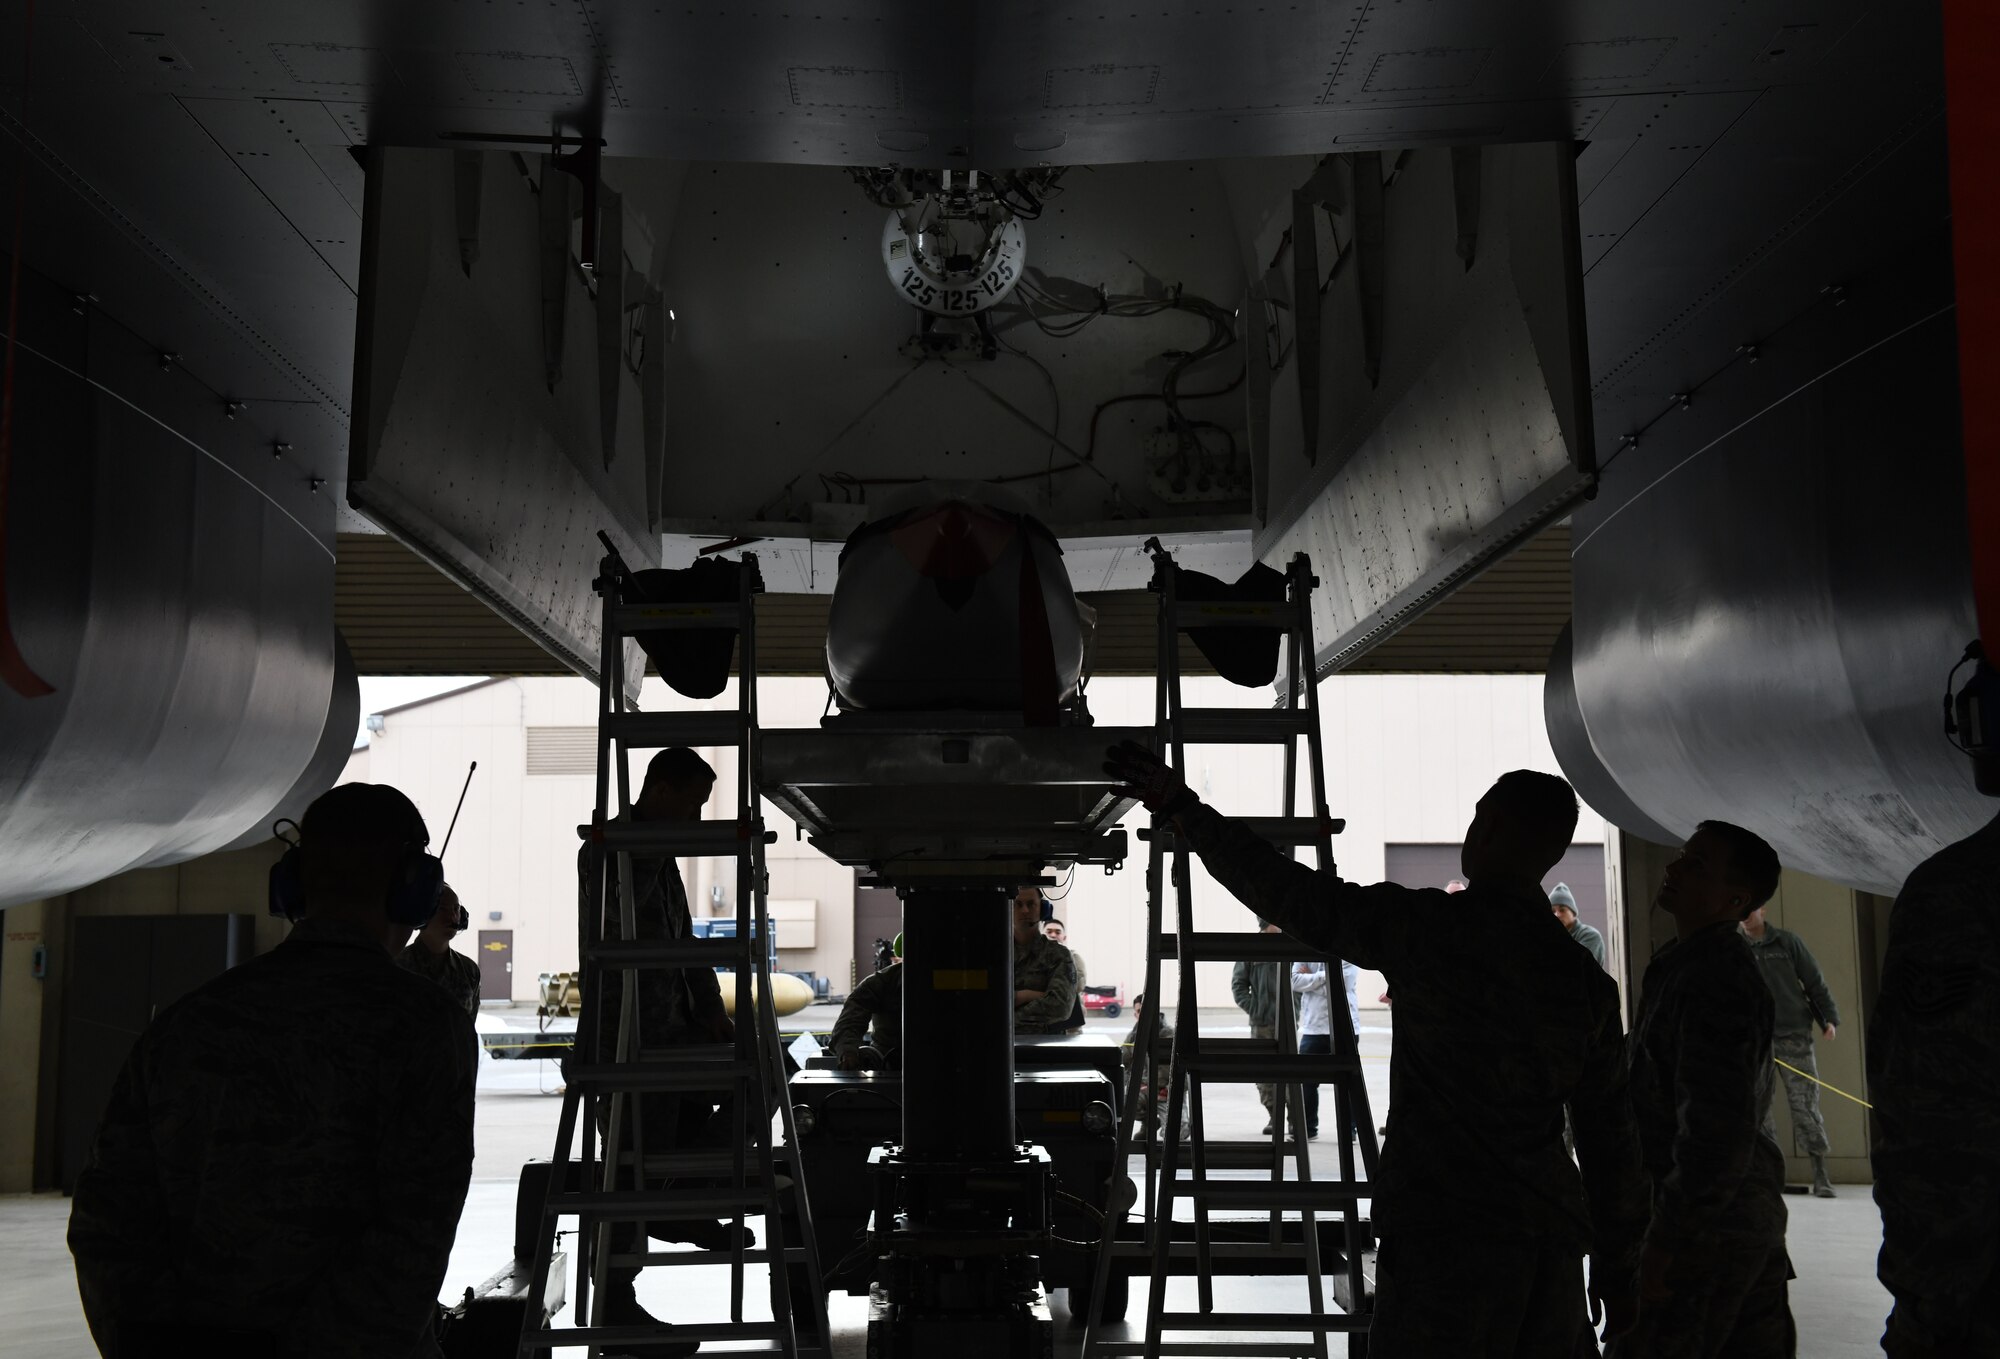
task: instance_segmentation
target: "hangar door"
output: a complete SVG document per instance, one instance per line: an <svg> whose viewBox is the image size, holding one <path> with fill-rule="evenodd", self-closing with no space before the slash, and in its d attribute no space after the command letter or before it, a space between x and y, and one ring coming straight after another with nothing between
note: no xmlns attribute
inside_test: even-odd
<svg viewBox="0 0 2000 1359"><path fill-rule="evenodd" d="M512 999L513 945L513 930L483 930L478 933L477 961L480 969L480 1000L508 1001Z"/></svg>
<svg viewBox="0 0 2000 1359"><path fill-rule="evenodd" d="M95 1134L132 1044L161 1011L201 985L253 956L254 917L240 913L178 916L83 916L71 922L64 998L58 1096L58 1180L64 1192L73 1192L78 1175L89 1162Z"/></svg>

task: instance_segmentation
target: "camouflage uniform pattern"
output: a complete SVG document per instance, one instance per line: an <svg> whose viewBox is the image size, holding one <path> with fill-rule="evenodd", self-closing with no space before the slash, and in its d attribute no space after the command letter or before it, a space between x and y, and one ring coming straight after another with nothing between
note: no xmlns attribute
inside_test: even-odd
<svg viewBox="0 0 2000 1359"><path fill-rule="evenodd" d="M1278 1000L1282 990L1289 994L1289 989L1282 986L1278 963L1239 961L1232 967L1231 988L1234 1001L1250 1020L1252 1037L1269 1041L1277 1038ZM1279 1116L1278 1087L1272 1083L1258 1082L1255 1088L1269 1119L1276 1120ZM1295 1019L1300 1001L1294 994L1292 1000Z"/></svg>
<svg viewBox="0 0 2000 1359"><path fill-rule="evenodd" d="M161 1327L224 1328L270 1337L267 1353L287 1358L436 1356L432 1327L473 1159L474 1042L466 1015L440 988L395 966L379 940L347 925L309 919L297 925L282 945L202 986L159 1015L133 1047L104 1116L91 1163L77 1183L69 1232L84 1310L102 1353L112 1359L152 1351Z"/></svg>
<svg viewBox="0 0 2000 1359"><path fill-rule="evenodd" d="M1838 1008L1816 960L1796 933L1767 924L1761 940L1744 935L1774 1001L1774 1056L1807 1075L1782 1067L1776 1068L1789 1104L1795 1149L1808 1156L1825 1156L1830 1150L1821 1108L1819 1086L1807 1076L1817 1077L1814 1038L1818 1024L1814 1009L1827 1025L1840 1024ZM1774 1109L1766 1114L1766 1133L1776 1141Z"/></svg>
<svg viewBox="0 0 2000 1359"><path fill-rule="evenodd" d="M1777 1082L1782 1084L1788 1103L1795 1151L1803 1155L1821 1157L1829 1154L1830 1146L1820 1102L1814 1040L1809 1036L1776 1037L1773 1041L1773 1057L1787 1065L1776 1067ZM1775 1091L1773 1102L1766 1106L1763 1134L1776 1142Z"/></svg>
<svg viewBox="0 0 2000 1359"><path fill-rule="evenodd" d="M703 1029L725 1013L717 974L710 966L679 969L646 968L629 974L637 988L637 1041L642 1050L705 1041ZM669 943L691 936L691 911L676 860L632 855L630 859L633 882L634 938L647 943ZM619 1028L621 988L617 973L605 973L606 994L598 1013L598 1061L614 1061ZM621 939L617 882L619 859L613 854L607 864L608 895L601 937L610 940ZM584 911L599 909L590 892L590 849L587 845L579 857Z"/></svg>
<svg viewBox="0 0 2000 1359"><path fill-rule="evenodd" d="M413 940L395 956L399 965L441 987L464 1009L468 1016L477 1019L480 1003L480 975L478 963L448 946L442 953L433 954L419 938Z"/></svg>
<svg viewBox="0 0 2000 1359"><path fill-rule="evenodd" d="M624 986L635 987L635 1051L627 1051L626 1060L640 1060L670 1047L713 1042L706 1029L725 1015L718 976L711 966L684 968L649 968L623 974L606 971L596 1025L598 1063L616 1061ZM645 1093L626 1098L620 1138L624 1151L655 1157L686 1148L726 1145L733 1132L731 1103L718 1104L712 1092L692 1093ZM630 855L635 939L664 944L691 936L691 910L676 860ZM619 856L607 856L605 912L600 937L613 941L623 937L620 921ZM645 1248L641 1224L620 1221L612 1226L610 1248L615 1253L637 1253ZM591 846L578 855L583 912L600 909L591 891ZM622 1266L608 1271L607 1286L614 1293L628 1287L639 1270ZM609 1100L596 1102L599 1137L609 1137ZM656 1188L648 1176L639 1179L647 1188Z"/></svg>
<svg viewBox="0 0 2000 1359"><path fill-rule="evenodd" d="M1919 1359L2000 1354L2000 929L2000 819L1932 857L1913 872L1892 909L1882 983L1868 1033L1869 1094L1875 1106L1874 1195L1885 1224L1877 1274L1896 1301L1882 1345L1890 1359Z"/></svg>
<svg viewBox="0 0 2000 1359"><path fill-rule="evenodd" d="M1598 1287L1612 1293L1632 1285L1646 1214L1645 1184L1628 1093L1616 986L1565 933L1538 890L1517 896L1475 884L1463 893L1356 884L1308 868L1203 805L1180 818L1209 872L1243 903L1305 944L1386 974L1396 996L1389 1130L1379 1162L1372 1214L1384 1240L1384 1278L1397 1271L1407 1294L1420 1294L1428 1259L1426 1243L1476 1237L1570 1260L1588 1251ZM1429 1353L1414 1333L1401 1336L1378 1315L1370 1356ZM1510 1348L1470 1319L1459 1332L1461 1352L1505 1353ZM1573 1111L1582 1172L1563 1147L1564 1104ZM1502 1309L1462 1307L1458 1300L1440 1312L1493 1313L1495 1327L1506 1324ZM1572 1299L1581 1342L1583 1298ZM1482 1286L1508 1291L1515 1285L1497 1277Z"/></svg>
<svg viewBox="0 0 2000 1359"><path fill-rule="evenodd" d="M1637 1327L1609 1350L1618 1359L1702 1359L1723 1354L1786 1356L1792 1353L1785 1283L1790 1274L1784 1251L1783 1157L1763 1128L1774 1085L1771 1055L1772 999L1735 924L1722 922L1667 946L1648 967L1630 1040L1631 1096L1654 1196L1647 1246L1668 1256L1669 1301L1644 1312Z"/></svg>
<svg viewBox="0 0 2000 1359"><path fill-rule="evenodd" d="M866 978L850 992L831 1031L827 1050L836 1056L859 1050L872 1024L873 1044L894 1065L900 1064L903 964L899 962Z"/></svg>
<svg viewBox="0 0 2000 1359"><path fill-rule="evenodd" d="M1148 1095L1166 1090L1170 1079L1172 1045L1175 1033L1174 1027L1160 1018L1148 1008L1152 1027L1151 1045L1152 1073L1142 1080ZM1136 1020L1121 1044L1121 1055L1125 1075L1129 1078L1131 1061L1135 1060L1143 1029L1149 1019Z"/></svg>
<svg viewBox="0 0 2000 1359"><path fill-rule="evenodd" d="M1065 1032L1079 993L1076 971L1069 952L1064 946L1048 939L1037 931L1032 934L1027 944L1014 943L1014 989L1043 991L1040 999L1015 1007L1014 1030L1017 1034L1048 1034Z"/></svg>

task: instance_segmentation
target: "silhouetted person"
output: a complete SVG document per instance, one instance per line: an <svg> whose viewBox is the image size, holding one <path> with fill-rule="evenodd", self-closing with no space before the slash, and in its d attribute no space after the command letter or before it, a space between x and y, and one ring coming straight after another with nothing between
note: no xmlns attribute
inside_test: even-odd
<svg viewBox="0 0 2000 1359"><path fill-rule="evenodd" d="M1298 1029L1298 1049L1301 1055L1328 1056L1333 1055L1330 972L1326 964L1318 961L1300 961L1293 964L1289 986L1299 1004ZM1343 960L1340 964L1347 1023L1358 1040L1360 1030L1355 1002L1356 968ZM1317 1081L1302 1082L1308 1139L1317 1138L1319 1129L1319 1102Z"/></svg>
<svg viewBox="0 0 2000 1359"><path fill-rule="evenodd" d="M1506 774L1481 798L1461 854L1468 888L1460 893L1352 883L1306 866L1206 806L1153 753L1128 742L1112 749L1106 769L1156 812L1173 816L1210 873L1242 902L1301 942L1387 975L1396 997L1389 1122L1373 1193L1373 1215L1381 1240L1370 1359L1469 1354L1564 1359L1591 1343L1581 1256L1592 1255L1592 1293L1606 1301L1614 1333L1630 1323L1638 1243L1645 1224L1645 1186L1629 1101L1616 986L1553 920L1539 882L1567 849L1578 816L1574 794L1560 778L1525 770ZM1563 1147L1564 1104L1572 1108L1581 1173Z"/></svg>
<svg viewBox="0 0 2000 1359"><path fill-rule="evenodd" d="M636 1023L626 1060L638 1060L641 1054L668 1056L672 1047L732 1042L735 1029L724 1008L717 974L711 966L646 968L630 973L636 985ZM716 1095L707 1092L649 1093L627 1096L621 1136L630 1142L636 1113L640 1153L665 1156L676 1150L724 1145L731 1132L727 1104L719 1116ZM634 822L664 824L697 822L716 782L713 769L691 749L673 746L654 755L631 813ZM687 940L692 934L689 902L675 856L635 853L630 856L636 939L655 944ZM608 1269L603 1294L605 1326L658 1325L662 1342L633 1349L651 1359L695 1352L692 1344L670 1342L671 1329L640 1308L633 1289L638 1267L619 1264ZM747 1247L755 1238L748 1228L706 1219L662 1219L645 1223L646 1234L658 1240L686 1242L711 1250L732 1247L740 1232ZM597 1062L610 1063L617 1058L623 984L607 969L605 994L597 1008ZM609 916L601 922L601 938L619 939L619 858L609 855L607 866ZM610 1235L614 1254L638 1254L646 1248L635 1223L616 1223ZM598 910L599 903L589 898L589 847L580 855L586 911ZM599 1133L607 1136L607 1104L600 1104Z"/></svg>
<svg viewBox="0 0 2000 1359"><path fill-rule="evenodd" d="M1867 1034L1868 1092L1875 1106L1874 1195L1884 1222L1878 1276L1895 1301L1881 1345L1889 1359L1939 1359L2000 1354L2000 818L1943 850L1914 869L1892 907L1880 991Z"/></svg>
<svg viewBox="0 0 2000 1359"><path fill-rule="evenodd" d="M1281 973L1280 965L1275 961L1260 962L1239 960L1232 966L1231 985L1233 1003L1246 1014L1253 1039L1276 1042L1278 1034L1279 1004L1288 999L1296 1015L1299 1005ZM1257 1094L1268 1116L1260 1136L1271 1136L1284 1122L1283 1102L1277 1083L1265 1081L1256 1083ZM1258 928L1261 933L1278 933L1281 927L1259 920Z"/></svg>
<svg viewBox="0 0 2000 1359"><path fill-rule="evenodd" d="M466 1014L441 988L396 966L391 956L411 934L387 914L391 892L408 889L428 838L422 818L404 794L385 786L349 783L315 800L301 825L303 916L279 947L208 982L160 1014L133 1047L107 1108L90 1164L77 1183L69 1235L84 1309L99 1348L110 1359L149 1359L153 1356L434 1356L437 1303L473 1159L474 1042Z"/></svg>
<svg viewBox="0 0 2000 1359"><path fill-rule="evenodd" d="M899 958L888 967L865 978L849 993L829 1036L828 1050L843 1070L900 1068L902 1020L902 963Z"/></svg>
<svg viewBox="0 0 2000 1359"><path fill-rule="evenodd" d="M1652 1212L1641 1260L1641 1313L1637 1326L1609 1350L1618 1359L1791 1359L1796 1341L1785 1289L1791 1272L1784 1244L1783 1157L1765 1126L1774 1083L1772 998L1737 924L1776 891L1781 869L1776 854L1761 838L1735 825L1702 822L1666 871L1656 904L1674 917L1677 936L1648 966L1630 1042L1632 1100L1652 1185Z"/></svg>

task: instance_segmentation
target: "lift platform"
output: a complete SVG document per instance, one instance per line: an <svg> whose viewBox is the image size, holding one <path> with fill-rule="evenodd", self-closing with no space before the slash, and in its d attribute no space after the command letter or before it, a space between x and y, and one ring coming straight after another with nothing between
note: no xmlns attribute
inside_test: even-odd
<svg viewBox="0 0 2000 1359"><path fill-rule="evenodd" d="M763 795L803 826L815 848L838 862L869 871L874 886L1010 885L1037 880L1045 868L1081 864L1115 867L1126 858L1127 837L1117 824L1133 804L1103 772L1105 749L1121 740L1151 741L1151 728L1105 728L1080 723L1029 728L1017 714L956 712L887 714L847 713L825 718L819 728L769 729L763 733L759 782Z"/></svg>

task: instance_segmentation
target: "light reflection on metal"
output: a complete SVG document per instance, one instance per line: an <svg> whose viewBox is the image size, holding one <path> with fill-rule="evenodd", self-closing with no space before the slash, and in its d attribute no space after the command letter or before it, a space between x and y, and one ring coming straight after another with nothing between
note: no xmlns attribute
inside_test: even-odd
<svg viewBox="0 0 2000 1359"><path fill-rule="evenodd" d="M1043 201L1055 188L1063 171L1049 168L1007 172L997 177L974 170L926 171L870 167L849 172L874 202L891 210L881 237L882 258L892 285L912 305L937 316L970 316L983 312L1011 294L1026 264L1026 235L1022 222L1040 216Z"/></svg>

